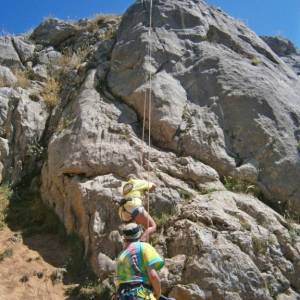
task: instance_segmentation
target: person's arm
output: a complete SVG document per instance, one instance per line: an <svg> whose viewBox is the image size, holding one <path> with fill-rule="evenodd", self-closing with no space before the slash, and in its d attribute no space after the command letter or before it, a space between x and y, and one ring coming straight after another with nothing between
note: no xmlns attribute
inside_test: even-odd
<svg viewBox="0 0 300 300"><path fill-rule="evenodd" d="M140 213L135 217L134 221L138 224L142 225L145 229L140 239L140 240L144 242L149 240L150 235L154 233L155 232L157 227L155 222L154 220L146 210L144 209L142 213Z"/></svg>
<svg viewBox="0 0 300 300"><path fill-rule="evenodd" d="M156 188L156 185L153 183L151 183L151 187L149 188L149 192L153 192Z"/></svg>
<svg viewBox="0 0 300 300"><path fill-rule="evenodd" d="M158 274L156 270L152 267L147 267L147 271L150 282L153 289L155 298L158 299L160 298L161 294L161 288L160 279Z"/></svg>

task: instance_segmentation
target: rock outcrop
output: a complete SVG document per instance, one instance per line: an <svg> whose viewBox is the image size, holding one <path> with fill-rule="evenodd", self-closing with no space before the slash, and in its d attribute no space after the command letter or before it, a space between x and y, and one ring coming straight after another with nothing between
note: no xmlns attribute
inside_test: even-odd
<svg viewBox="0 0 300 300"><path fill-rule="evenodd" d="M54 19L45 20L30 36L2 37L0 43L0 181L10 181L16 188L22 185L38 187L43 200L57 213L69 232L77 232L84 242L86 256L101 279L107 278L114 267L114 260L122 246L117 208L121 184L132 173L157 183L157 190L150 198L150 210L160 227L154 238L154 245L166 259L166 266L161 273L163 291L179 300L225 300L240 299L247 300L300 299L300 227L292 219L294 213L300 214L300 193L298 181L300 173L300 80L277 51L268 45L242 23L199 0L159 0L154 3L152 32L149 36L149 1L138 1L129 8L120 21L120 17L101 16L72 23ZM151 136L153 146L143 141L142 124L145 97L149 96L149 71L152 79ZM20 74L27 77L28 83L20 83ZM150 40L152 47L151 58L148 51ZM291 50L279 48L285 53ZM267 204L279 210L274 211Z"/></svg>
<svg viewBox="0 0 300 300"><path fill-rule="evenodd" d="M261 38L265 41L278 56L280 56L283 61L287 64L291 66L298 76L300 75L300 54L299 50L295 47L293 43L287 39L279 36L274 37L268 36L262 36Z"/></svg>

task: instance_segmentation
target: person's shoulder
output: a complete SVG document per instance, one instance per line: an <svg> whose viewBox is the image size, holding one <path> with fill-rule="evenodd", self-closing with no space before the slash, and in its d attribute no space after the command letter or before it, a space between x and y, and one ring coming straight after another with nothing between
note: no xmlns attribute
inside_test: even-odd
<svg viewBox="0 0 300 300"><path fill-rule="evenodd" d="M142 246L143 249L146 250L151 251L157 253L156 249L150 244L146 242L140 242Z"/></svg>

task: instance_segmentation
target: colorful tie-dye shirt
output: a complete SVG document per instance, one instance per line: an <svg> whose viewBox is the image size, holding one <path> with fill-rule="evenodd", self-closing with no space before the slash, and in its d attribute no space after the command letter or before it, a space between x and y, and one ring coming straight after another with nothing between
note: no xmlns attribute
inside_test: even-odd
<svg viewBox="0 0 300 300"><path fill-rule="evenodd" d="M117 285L120 285L122 283L137 283L141 282L149 284L149 280L147 271L147 267L152 267L156 270L160 270L164 264L163 260L156 251L150 244L138 241L132 243L123 251L121 253L117 259Z"/></svg>

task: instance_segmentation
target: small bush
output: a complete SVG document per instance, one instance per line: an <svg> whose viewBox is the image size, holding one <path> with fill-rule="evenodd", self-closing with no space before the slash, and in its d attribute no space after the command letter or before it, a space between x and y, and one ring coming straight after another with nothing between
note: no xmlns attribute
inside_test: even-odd
<svg viewBox="0 0 300 300"><path fill-rule="evenodd" d="M192 193L182 188L177 188L177 192L179 193L180 197L186 201L188 201L192 199L193 195Z"/></svg>
<svg viewBox="0 0 300 300"><path fill-rule="evenodd" d="M90 51L89 45L84 45L79 48L74 52L69 49L64 50L62 55L59 60L59 65L62 69L59 71L62 73L66 72L71 69L77 69L85 60ZM63 74L58 74L61 75Z"/></svg>
<svg viewBox="0 0 300 300"><path fill-rule="evenodd" d="M61 118L56 129L56 132L59 134L65 130L66 129L70 127L75 121L75 119L71 119L67 117L62 117L64 118Z"/></svg>
<svg viewBox="0 0 300 300"><path fill-rule="evenodd" d="M5 79L6 78L0 77L0 88L3 87L8 87L9 85Z"/></svg>
<svg viewBox="0 0 300 300"><path fill-rule="evenodd" d="M245 219L241 217L239 219L242 229L246 231L251 231L251 224Z"/></svg>
<svg viewBox="0 0 300 300"><path fill-rule="evenodd" d="M300 222L300 216L298 215L292 215L291 213L287 212L285 212L284 217L287 223L287 227L291 240L291 241L294 246L299 240L300 242L300 228L297 228L296 222L298 225Z"/></svg>
<svg viewBox="0 0 300 300"><path fill-rule="evenodd" d="M225 176L223 179L225 188L230 191L243 193L250 194L257 196L261 193L260 192L257 186L253 184L246 181L237 179L230 176Z"/></svg>
<svg viewBox="0 0 300 300"><path fill-rule="evenodd" d="M16 84L15 82L15 87L20 87L25 89L29 87L30 85L30 81L28 77L28 73L25 71L17 69L16 68L13 72L17 80Z"/></svg>
<svg viewBox="0 0 300 300"><path fill-rule="evenodd" d="M51 77L45 82L44 88L43 86L42 94L41 95L46 104L49 108L53 108L58 105L59 101L60 85L58 81L55 78Z"/></svg>
<svg viewBox="0 0 300 300"><path fill-rule="evenodd" d="M0 254L0 262L4 260L6 258L13 256L13 249L9 248L5 250L1 253Z"/></svg>
<svg viewBox="0 0 300 300"><path fill-rule="evenodd" d="M108 20L115 16L111 15L101 14L96 14L93 18L88 20L87 27L86 29L91 32L92 32L96 30Z"/></svg>
<svg viewBox="0 0 300 300"><path fill-rule="evenodd" d="M266 254L268 247L268 242L265 240L261 239L258 237L253 235L252 238L252 243L253 249L256 254Z"/></svg>
<svg viewBox="0 0 300 300"><path fill-rule="evenodd" d="M251 64L255 66L256 66L262 63L263 62L256 57L253 57L251 60Z"/></svg>
<svg viewBox="0 0 300 300"><path fill-rule="evenodd" d="M162 228L170 219L172 215L173 214L167 213L163 213L163 212L159 214L153 216L153 218L158 228Z"/></svg>
<svg viewBox="0 0 300 300"><path fill-rule="evenodd" d="M5 185L1 185L3 186L0 186L0 230L4 227L7 214L7 209L9 205L9 199L11 195L11 191L9 187Z"/></svg>

